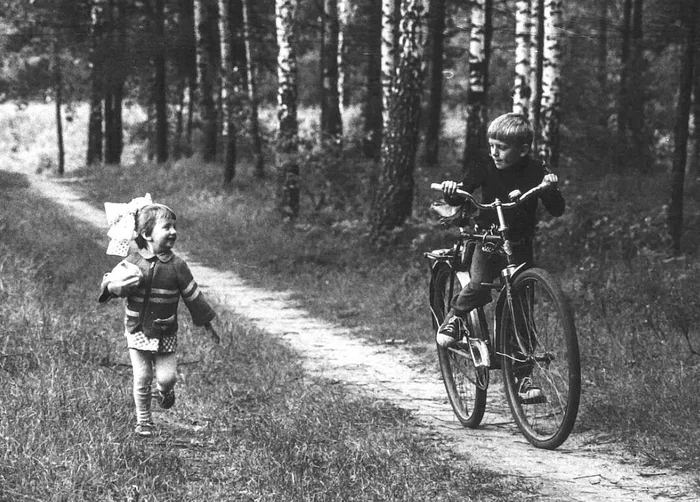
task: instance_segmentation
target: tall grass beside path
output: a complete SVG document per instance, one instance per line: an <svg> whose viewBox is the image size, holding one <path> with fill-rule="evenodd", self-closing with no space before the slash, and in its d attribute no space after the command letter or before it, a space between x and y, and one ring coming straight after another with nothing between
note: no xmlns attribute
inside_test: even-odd
<svg viewBox="0 0 700 502"><path fill-rule="evenodd" d="M176 407L166 412L155 408L156 437L145 441L134 436L130 369L123 338L122 307L118 301L98 306L96 298L100 276L115 263L93 239L102 237L94 229L62 216L60 208L35 196L22 174L0 172L0 398L0 501L180 501L302 500L528 500L532 494L527 484L475 468L451 454L448 447L425 435L409 415L387 403L348 395L341 386L305 379L295 355L283 345L222 310L218 322L224 343L214 347L200 330L192 327L183 311Z"/></svg>

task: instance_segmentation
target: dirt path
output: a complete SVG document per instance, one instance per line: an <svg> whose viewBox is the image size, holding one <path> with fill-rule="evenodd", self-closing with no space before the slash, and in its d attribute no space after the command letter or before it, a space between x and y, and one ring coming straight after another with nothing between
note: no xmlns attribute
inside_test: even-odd
<svg viewBox="0 0 700 502"><path fill-rule="evenodd" d="M495 471L523 477L537 484L541 495L536 500L567 501L631 501L698 500L690 480L672 471L646 468L634 459L625 457L613 444L605 444L589 435L574 434L562 447L553 452L534 449L519 433L511 419L504 400L497 389L490 393L483 426L477 430L465 429L455 420L446 399L443 386L435 367L426 367L401 345L380 346L362 340L348 330L314 318L290 300L288 294L266 291L251 286L232 273L202 266L178 250L190 264L195 277L208 295L217 297L221 303L266 331L283 338L301 354L305 368L310 374L333 380L412 410L434 436L450 445L454 450ZM77 190L68 184L30 174L32 186L46 196L65 206L77 218L106 231L104 214L82 200Z"/></svg>

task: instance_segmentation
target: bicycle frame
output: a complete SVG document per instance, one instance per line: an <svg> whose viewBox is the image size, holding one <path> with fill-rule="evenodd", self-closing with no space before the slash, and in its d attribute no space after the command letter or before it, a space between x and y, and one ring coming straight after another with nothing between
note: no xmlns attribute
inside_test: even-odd
<svg viewBox="0 0 700 502"><path fill-rule="evenodd" d="M481 245L491 244L502 250L506 257L506 265L500 272L500 285L494 284L481 284L492 288L500 290L496 305L494 320L489 338L496 356L506 352L502 344L506 342L500 339L498 335L501 331L501 312L506 306L513 312L513 301L511 289L512 283L523 270L527 268L528 263L516 263L514 256L513 243L508 237L509 228L505 220L504 210L513 208L550 186L548 182L543 182L518 197L517 201L504 203L499 199L495 199L491 204L483 204L478 201L468 192L457 189L456 193L471 201L477 208L487 210L495 210L498 218L498 226L493 233L486 232L480 233L467 231L465 227L459 227L460 233L458 240L451 249L441 249L426 253L426 257L432 260L431 269L441 262L445 263L456 272L450 279L449 292L450 299L454 296L454 276L458 278L463 285L468 284L470 277L468 268L471 260L465 260L469 242L482 243ZM519 348L524 351L516 322L514 327ZM431 184L431 189L442 190L441 184Z"/></svg>

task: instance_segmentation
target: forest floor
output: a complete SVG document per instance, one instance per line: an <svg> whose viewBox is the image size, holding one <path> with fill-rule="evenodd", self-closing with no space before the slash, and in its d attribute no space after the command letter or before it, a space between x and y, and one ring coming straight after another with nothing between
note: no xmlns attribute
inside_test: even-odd
<svg viewBox="0 0 700 502"><path fill-rule="evenodd" d="M647 467L643 458L635 458L610 439L591 432L575 433L556 451L539 450L531 446L517 430L497 381L490 391L486 415L481 427L475 430L463 428L453 416L435 361L426 361L401 343L378 344L364 340L360 332L336 326L315 318L292 301L290 293L268 291L254 287L229 271L218 270L198 264L195 258L179 249L178 253L190 263L194 275L207 295L216 297L220 303L265 331L284 340L299 353L308 374L368 395L387 400L413 412L433 438L474 463L500 473L521 477L534 485L539 492L533 499L548 501L591 501L608 500L621 501L698 500L697 485L680 471ZM79 181L72 183L25 172L34 188L44 196L62 204L75 218L106 230L104 213L81 198Z"/></svg>

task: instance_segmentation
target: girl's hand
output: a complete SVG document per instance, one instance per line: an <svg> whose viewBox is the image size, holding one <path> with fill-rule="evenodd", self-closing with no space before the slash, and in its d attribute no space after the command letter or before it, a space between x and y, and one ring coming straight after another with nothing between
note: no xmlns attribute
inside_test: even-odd
<svg viewBox="0 0 700 502"><path fill-rule="evenodd" d="M220 337L216 330L215 329L211 324L212 323L208 323L204 325L205 328L209 334L213 342L217 344L220 344Z"/></svg>
<svg viewBox="0 0 700 502"><path fill-rule="evenodd" d="M119 281L109 282L107 286L108 291L115 296L120 297L128 296L138 289L139 285L140 277L133 277L127 280Z"/></svg>

